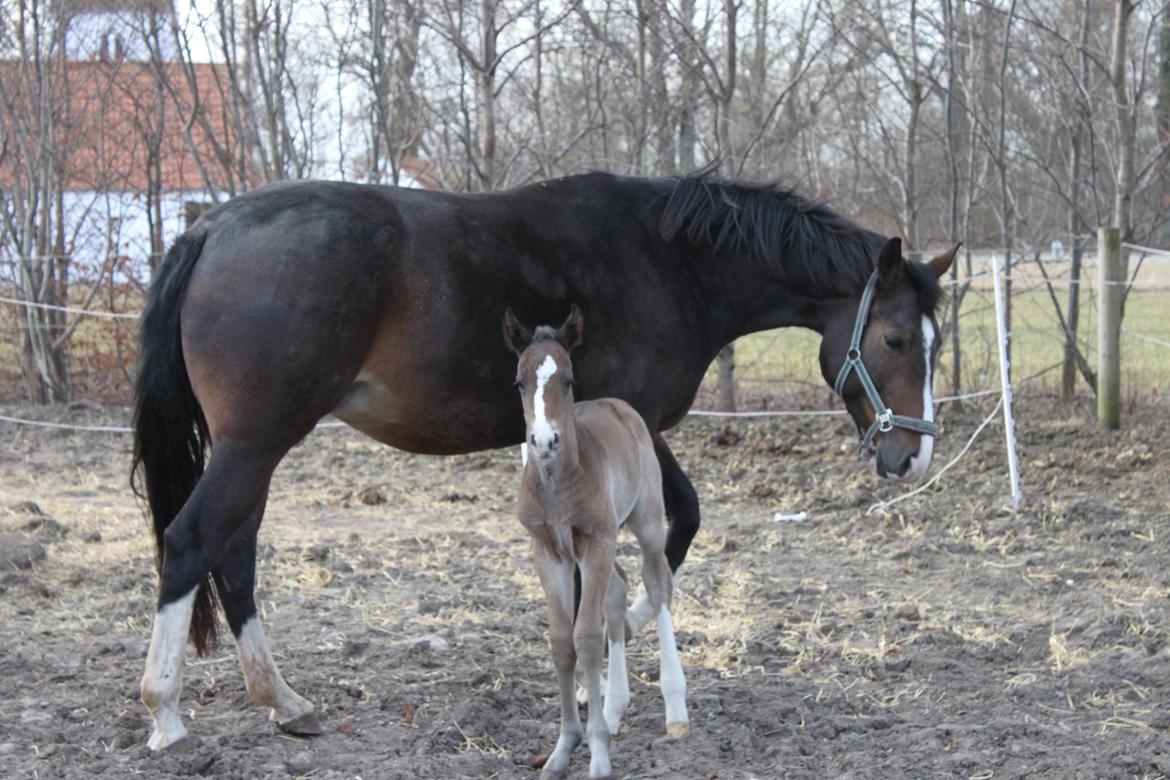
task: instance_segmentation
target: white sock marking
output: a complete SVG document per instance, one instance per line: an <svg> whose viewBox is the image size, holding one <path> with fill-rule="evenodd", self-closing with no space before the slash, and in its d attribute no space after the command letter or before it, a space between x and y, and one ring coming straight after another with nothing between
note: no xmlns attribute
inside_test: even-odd
<svg viewBox="0 0 1170 780"><path fill-rule="evenodd" d="M307 700L297 694L287 685L275 664L262 623L258 616L253 616L243 626L237 641L241 665L248 694L255 704L271 708L271 718L281 723L286 723L312 711L313 707Z"/></svg>
<svg viewBox="0 0 1170 780"><path fill-rule="evenodd" d="M666 722L669 730L672 725L689 723L686 704L686 685L685 676L677 650L670 612L664 603L660 609L657 620L659 633L660 665L660 685L664 699L666 714Z"/></svg>
<svg viewBox="0 0 1170 780"><path fill-rule="evenodd" d="M605 683L604 715L611 735L618 735L621 719L629 704L630 694L624 642L609 641L608 646L608 679Z"/></svg>
<svg viewBox="0 0 1170 780"><path fill-rule="evenodd" d="M534 398L534 419L532 432L538 442L551 442L554 431L546 415L544 396L544 389L549 380L556 373L558 365L551 355L547 355L537 370L536 375L537 383Z"/></svg>
<svg viewBox="0 0 1170 780"><path fill-rule="evenodd" d="M182 687L184 656L197 588L193 588L186 596L161 608L156 614L141 687L142 699L153 719L153 730L147 745L153 750L160 750L182 739L187 733L179 715L178 707Z"/></svg>
<svg viewBox="0 0 1170 780"><path fill-rule="evenodd" d="M528 452L527 443L523 442L521 445L521 449L522 467L526 467L528 460Z"/></svg>
<svg viewBox="0 0 1170 780"><path fill-rule="evenodd" d="M925 376L923 388L923 420L934 421L932 389L932 356L935 334L934 325L928 316L924 314L921 319L923 349L925 356ZM934 436L920 435L920 446L917 454L912 457L910 465L903 479L916 480L922 478L929 468L933 452Z"/></svg>
<svg viewBox="0 0 1170 780"><path fill-rule="evenodd" d="M654 617L654 612L644 585L640 584L634 603L627 611L626 630L627 639L633 636ZM677 571L672 574L672 594L678 594L679 572Z"/></svg>

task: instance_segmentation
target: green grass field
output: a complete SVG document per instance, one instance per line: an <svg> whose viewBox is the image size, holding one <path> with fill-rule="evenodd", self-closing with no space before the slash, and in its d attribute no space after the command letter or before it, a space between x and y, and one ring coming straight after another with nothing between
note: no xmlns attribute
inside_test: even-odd
<svg viewBox="0 0 1170 780"><path fill-rule="evenodd" d="M1127 298L1123 322L1122 345L1122 380L1123 394L1170 393L1170 267L1147 266ZM1017 290L1013 292L1012 354L1013 380L1027 387L1059 388L1060 369L1047 370L1063 360L1063 338L1058 318L1048 293L1026 269L1016 269ZM818 366L819 335L796 328L756 333L737 341L737 378L745 388L759 393L781 388L786 384L824 386ZM962 393L998 387L999 379L995 310L991 282L982 277L965 295L960 312L960 332L962 356ZM1087 284L1082 299L1079 335L1083 352L1094 369L1097 358L1097 315L1093 285ZM956 391L951 382L953 358L948 337L936 373L936 395L945 395ZM1068 286L1056 281L1056 294L1063 309ZM708 373L707 382L714 383L714 368Z"/></svg>

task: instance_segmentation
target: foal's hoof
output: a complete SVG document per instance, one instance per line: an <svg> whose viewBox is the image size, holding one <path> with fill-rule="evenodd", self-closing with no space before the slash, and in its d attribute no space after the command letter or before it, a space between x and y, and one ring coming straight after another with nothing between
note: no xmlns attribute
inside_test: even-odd
<svg viewBox="0 0 1170 780"><path fill-rule="evenodd" d="M299 736L314 736L321 735L323 732L315 712L311 711L286 722L278 723L280 730L286 733Z"/></svg>
<svg viewBox="0 0 1170 780"><path fill-rule="evenodd" d="M689 732L689 722L668 723L666 727L667 735L672 738L679 738L685 735Z"/></svg>
<svg viewBox="0 0 1170 780"><path fill-rule="evenodd" d="M153 740L148 744L153 752L158 755L185 755L193 752L200 745L195 737L185 734L174 741L155 747L159 743Z"/></svg>

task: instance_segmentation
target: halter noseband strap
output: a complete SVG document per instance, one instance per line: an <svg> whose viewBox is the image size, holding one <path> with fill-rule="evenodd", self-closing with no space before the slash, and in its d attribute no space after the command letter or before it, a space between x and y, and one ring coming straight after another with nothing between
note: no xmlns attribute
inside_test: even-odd
<svg viewBox="0 0 1170 780"><path fill-rule="evenodd" d="M876 270L869 279L863 292L848 351L834 385L835 392L843 398L843 391L850 374L855 371L875 411L875 420L861 436L862 447L869 448L878 432L887 432L898 426L924 435L937 436L938 425L930 421L898 415L884 404L862 360L861 351L861 342L876 291L878 274Z"/></svg>

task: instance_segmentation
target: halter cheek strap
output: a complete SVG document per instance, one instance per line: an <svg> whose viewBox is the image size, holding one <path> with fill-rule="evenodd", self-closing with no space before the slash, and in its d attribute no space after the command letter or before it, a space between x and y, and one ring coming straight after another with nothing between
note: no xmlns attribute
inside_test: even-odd
<svg viewBox="0 0 1170 780"><path fill-rule="evenodd" d="M861 439L863 447L870 448L877 433L890 431L895 427L901 427L924 435L937 436L939 427L934 422L897 415L884 404L861 357L861 342L876 291L878 276L876 270L869 279L863 292L848 351L834 385L835 392L843 398L844 387L851 373L855 371L876 413L875 420L863 434Z"/></svg>

